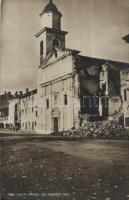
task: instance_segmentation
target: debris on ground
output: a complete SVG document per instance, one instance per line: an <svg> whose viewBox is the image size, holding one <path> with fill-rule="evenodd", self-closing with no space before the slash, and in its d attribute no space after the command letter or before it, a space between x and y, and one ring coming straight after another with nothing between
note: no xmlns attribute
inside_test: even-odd
<svg viewBox="0 0 129 200"><path fill-rule="evenodd" d="M129 139L129 134L127 130L123 128L120 128L117 122L115 121L111 121L108 120L104 121L98 121L92 122L86 121L83 125L83 126L78 129L73 128L73 129L65 131L58 133L57 132L57 136L72 137L80 138L82 137L86 138L101 139ZM52 135L54 135L53 133Z"/></svg>

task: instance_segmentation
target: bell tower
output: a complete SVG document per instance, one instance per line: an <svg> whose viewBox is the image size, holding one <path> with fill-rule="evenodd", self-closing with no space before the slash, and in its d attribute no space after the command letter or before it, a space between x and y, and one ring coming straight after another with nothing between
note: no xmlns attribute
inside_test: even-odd
<svg viewBox="0 0 129 200"><path fill-rule="evenodd" d="M36 36L38 43L39 55L40 61L40 65L41 65L46 57L53 49L57 48L64 49L65 47L65 37L67 33L66 31L62 31L61 28L61 21L62 15L55 4L54 4L52 0L49 0L49 2L45 7L43 11L42 11L40 15L41 21L41 27L40 31L36 34Z"/></svg>

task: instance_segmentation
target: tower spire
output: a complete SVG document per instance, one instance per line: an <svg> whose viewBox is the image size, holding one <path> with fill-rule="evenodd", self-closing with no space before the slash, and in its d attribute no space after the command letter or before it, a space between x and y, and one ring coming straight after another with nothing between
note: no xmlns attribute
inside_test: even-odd
<svg viewBox="0 0 129 200"><path fill-rule="evenodd" d="M48 2L48 3L44 8L41 14L40 13L41 21L41 29L36 35L37 38L39 38L38 41L40 49L40 64L42 64L44 59L45 59L49 52L53 51L54 48L65 49L65 36L67 33L66 31L62 31L61 28L61 19L62 15L57 6L53 2L55 1L53 0L47 0Z"/></svg>

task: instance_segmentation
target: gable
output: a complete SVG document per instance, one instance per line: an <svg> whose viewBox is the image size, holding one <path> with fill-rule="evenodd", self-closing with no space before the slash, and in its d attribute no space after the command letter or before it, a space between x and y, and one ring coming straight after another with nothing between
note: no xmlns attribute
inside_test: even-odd
<svg viewBox="0 0 129 200"><path fill-rule="evenodd" d="M45 59L43 63L43 66L45 66L57 61L57 60L63 58L61 57L67 56L67 53L63 51L59 50L54 50L50 52Z"/></svg>
<svg viewBox="0 0 129 200"><path fill-rule="evenodd" d="M68 56L71 55L75 55L79 53L79 51L68 49L57 49L59 48L52 50L54 51L49 52L47 56L44 60L43 65L40 67L43 68L43 67L58 61L58 60L63 59L63 58Z"/></svg>

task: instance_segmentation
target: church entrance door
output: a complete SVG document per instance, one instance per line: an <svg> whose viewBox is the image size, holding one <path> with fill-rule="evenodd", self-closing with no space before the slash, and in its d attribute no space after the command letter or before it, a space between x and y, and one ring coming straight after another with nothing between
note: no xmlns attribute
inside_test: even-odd
<svg viewBox="0 0 129 200"><path fill-rule="evenodd" d="M54 117L54 133L57 133L58 131L58 118L56 117Z"/></svg>

